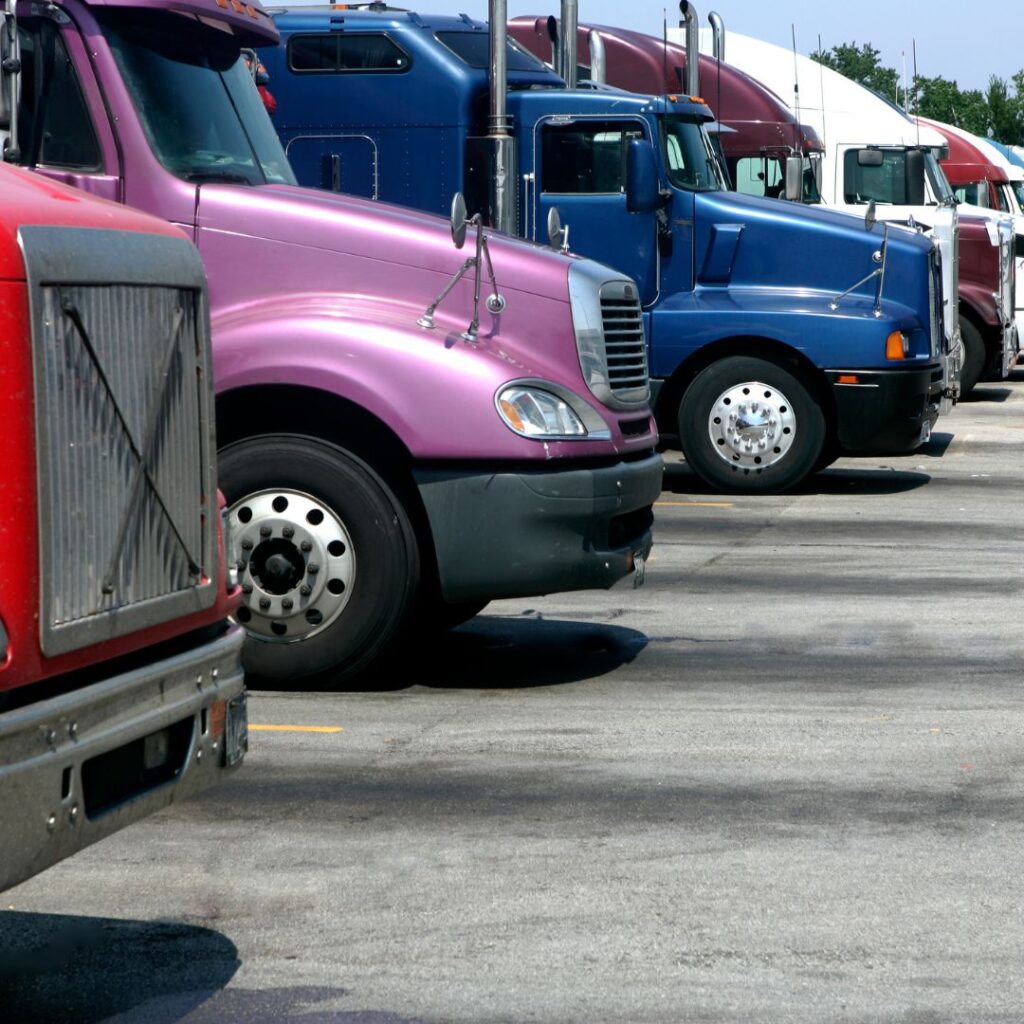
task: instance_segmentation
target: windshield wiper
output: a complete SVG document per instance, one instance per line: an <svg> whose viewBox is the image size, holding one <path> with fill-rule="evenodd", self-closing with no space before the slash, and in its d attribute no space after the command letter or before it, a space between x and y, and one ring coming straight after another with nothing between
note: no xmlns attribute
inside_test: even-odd
<svg viewBox="0 0 1024 1024"><path fill-rule="evenodd" d="M196 170L185 175L186 180L193 182L217 182L251 184L255 184L250 177L235 172L214 170Z"/></svg>

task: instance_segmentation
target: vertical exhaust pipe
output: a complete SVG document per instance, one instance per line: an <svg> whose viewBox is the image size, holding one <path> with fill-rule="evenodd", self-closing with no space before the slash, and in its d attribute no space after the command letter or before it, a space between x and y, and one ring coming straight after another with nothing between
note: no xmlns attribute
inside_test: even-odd
<svg viewBox="0 0 1024 1024"><path fill-rule="evenodd" d="M514 141L507 109L507 0L489 0L489 48L490 100L488 125L493 154L492 203L494 227L505 233L514 234L516 230L516 179Z"/></svg>
<svg viewBox="0 0 1024 1024"><path fill-rule="evenodd" d="M590 80L595 83L602 84L606 83L606 60L605 47L600 33L595 29L591 29L588 34L588 46L590 54L590 61L591 69Z"/></svg>
<svg viewBox="0 0 1024 1024"><path fill-rule="evenodd" d="M563 67L562 76L570 90L576 88L578 83L578 0L561 0L562 59Z"/></svg>
<svg viewBox="0 0 1024 1024"><path fill-rule="evenodd" d="M699 95L699 25L698 16L694 5L687 0L680 0L679 6L681 16L679 24L679 28L685 32L686 67L686 90L689 95Z"/></svg>
<svg viewBox="0 0 1024 1024"><path fill-rule="evenodd" d="M725 31L724 22L721 16L717 12L711 11L708 16L708 21L712 29L713 37L713 54L716 61L725 62Z"/></svg>
<svg viewBox="0 0 1024 1024"><path fill-rule="evenodd" d="M553 16L548 16L546 23L547 33L550 43L552 56L551 65L554 72L561 77L564 77L562 63L562 56L561 33L559 20Z"/></svg>

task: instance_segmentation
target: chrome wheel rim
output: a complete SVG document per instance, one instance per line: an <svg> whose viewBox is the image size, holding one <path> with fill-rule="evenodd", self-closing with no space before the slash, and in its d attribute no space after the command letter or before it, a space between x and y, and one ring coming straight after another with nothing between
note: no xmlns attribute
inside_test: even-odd
<svg viewBox="0 0 1024 1024"><path fill-rule="evenodd" d="M713 404L708 419L708 432L714 449L722 460L738 471L759 472L778 464L786 457L796 438L796 417L789 399L778 389L762 382L753 381L734 385L720 395Z"/></svg>
<svg viewBox="0 0 1024 1024"><path fill-rule="evenodd" d="M235 617L252 635L268 642L290 643L307 639L331 626L350 601L356 577L356 558L350 534L339 516L326 504L303 492L291 490L267 490L249 494L228 508L229 557L238 565L244 600Z"/></svg>

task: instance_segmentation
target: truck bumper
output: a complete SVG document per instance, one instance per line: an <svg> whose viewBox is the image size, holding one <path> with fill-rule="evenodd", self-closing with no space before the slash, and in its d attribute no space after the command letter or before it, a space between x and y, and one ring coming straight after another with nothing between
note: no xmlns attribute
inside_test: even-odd
<svg viewBox="0 0 1024 1024"><path fill-rule="evenodd" d="M240 660L243 631L233 626L227 632L192 649L50 699L38 701L0 715L0 890L10 887L130 823L211 784L242 758L246 744L244 680Z"/></svg>
<svg viewBox="0 0 1024 1024"><path fill-rule="evenodd" d="M868 371L858 370L827 370L837 413L837 438L843 450L853 453L895 453L913 450L926 441L937 419L944 387L942 365L931 364L926 367L903 370Z"/></svg>
<svg viewBox="0 0 1024 1024"><path fill-rule="evenodd" d="M608 588L632 571L641 579L643 566L651 547L652 507L662 488L663 465L660 455L652 453L636 461L621 461L611 466L564 469L526 469L514 472L489 472L474 468L424 468L414 473L434 536L442 595L448 602L456 602L529 596L591 588Z"/></svg>

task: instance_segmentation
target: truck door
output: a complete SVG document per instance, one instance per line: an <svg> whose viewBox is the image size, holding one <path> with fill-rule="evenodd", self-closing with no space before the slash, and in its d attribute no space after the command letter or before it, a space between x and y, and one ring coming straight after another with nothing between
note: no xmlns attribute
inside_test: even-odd
<svg viewBox="0 0 1024 1024"><path fill-rule="evenodd" d="M643 304L648 306L657 297L659 276L656 214L635 214L627 211L625 194L627 149L630 140L644 137L644 124L638 120L557 117L541 120L535 129L533 154L536 186L532 198L531 216L539 240L546 237L544 228L550 208L557 205L563 225L568 225L570 250L616 268L634 279L639 286Z"/></svg>
<svg viewBox="0 0 1024 1024"><path fill-rule="evenodd" d="M98 89L90 72L83 82L78 70L89 66L81 38L75 30L63 32L54 20L41 16L19 19L18 27L21 52L21 85L18 115L20 162L47 176L113 201L122 200L122 185L116 148Z"/></svg>

